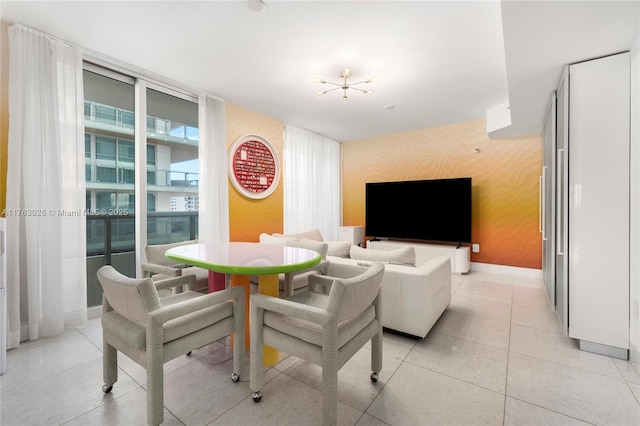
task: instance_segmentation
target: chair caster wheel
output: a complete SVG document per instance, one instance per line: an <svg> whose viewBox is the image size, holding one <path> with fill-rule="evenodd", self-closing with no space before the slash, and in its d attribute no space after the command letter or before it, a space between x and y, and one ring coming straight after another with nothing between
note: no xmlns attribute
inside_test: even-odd
<svg viewBox="0 0 640 426"><path fill-rule="evenodd" d="M374 372L372 372L370 377L371 381L375 383L376 382L377 382L379 378L378 373Z"/></svg>
<svg viewBox="0 0 640 426"><path fill-rule="evenodd" d="M103 385L102 387L102 391L105 393L110 393L112 391L113 387L113 385Z"/></svg>
<svg viewBox="0 0 640 426"><path fill-rule="evenodd" d="M232 373L231 378L232 382L238 382L239 380L239 375L236 373Z"/></svg>
<svg viewBox="0 0 640 426"><path fill-rule="evenodd" d="M257 391L259 392L254 392L252 398L255 403L259 403L261 401L262 397L261 392Z"/></svg>

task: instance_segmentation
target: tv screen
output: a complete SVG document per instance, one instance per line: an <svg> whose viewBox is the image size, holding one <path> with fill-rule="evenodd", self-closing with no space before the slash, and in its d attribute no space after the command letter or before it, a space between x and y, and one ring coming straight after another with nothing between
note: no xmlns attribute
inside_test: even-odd
<svg viewBox="0 0 640 426"><path fill-rule="evenodd" d="M432 242L471 243L472 203L472 178L445 179L387 182L366 183L365 206L365 232L367 236L381 238L431 241Z"/></svg>

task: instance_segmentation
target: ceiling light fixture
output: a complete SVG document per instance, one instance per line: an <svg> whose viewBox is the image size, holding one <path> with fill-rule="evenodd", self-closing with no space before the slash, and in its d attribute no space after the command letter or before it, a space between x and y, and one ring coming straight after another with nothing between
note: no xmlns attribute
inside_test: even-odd
<svg viewBox="0 0 640 426"><path fill-rule="evenodd" d="M351 75L351 71L346 68L340 72L340 76L344 81L341 83L336 83L332 82L316 77L314 80L315 83L326 84L337 86L331 89L317 92L318 97L332 91L337 90L343 90L343 99L345 102L348 98L347 94L347 90L351 89L355 90L371 95L375 92L371 89L367 89L367 90L354 86L362 84L367 84L372 83L377 81L377 77L374 76L366 80L354 83L348 84L347 80Z"/></svg>

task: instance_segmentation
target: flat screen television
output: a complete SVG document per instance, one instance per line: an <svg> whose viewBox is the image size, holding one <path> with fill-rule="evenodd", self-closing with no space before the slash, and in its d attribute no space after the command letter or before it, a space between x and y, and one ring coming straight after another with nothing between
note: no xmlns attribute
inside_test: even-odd
<svg viewBox="0 0 640 426"><path fill-rule="evenodd" d="M370 237L435 242L458 243L471 243L472 211L472 178L451 178L445 179L366 183L365 204L365 234Z"/></svg>

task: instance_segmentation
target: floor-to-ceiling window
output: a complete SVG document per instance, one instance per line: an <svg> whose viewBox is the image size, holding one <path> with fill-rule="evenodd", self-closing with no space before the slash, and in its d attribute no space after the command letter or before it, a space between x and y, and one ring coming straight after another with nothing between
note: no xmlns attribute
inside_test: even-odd
<svg viewBox="0 0 640 426"><path fill-rule="evenodd" d="M145 245L181 241L198 237L198 103L193 96L145 81L146 102L136 103L136 78L87 64L84 71L85 113L85 140L87 232L87 258L88 306L101 305L102 291L94 273L103 265L110 264L127 276L136 277L136 249ZM136 138L136 117L144 117L144 128L137 131L147 138ZM136 206L146 213L145 221L136 221ZM136 153L147 159L142 166L136 163ZM137 223L142 223L141 232L136 232ZM145 184L136 186L138 179Z"/></svg>
<svg viewBox="0 0 640 426"><path fill-rule="evenodd" d="M87 298L88 306L101 305L102 291L96 277L96 270L104 264L111 264L119 270L131 276L135 275L135 225L133 211L135 204L134 184L135 176L133 161L135 96L134 91L135 80L127 76L92 67L84 70L84 87L85 143L87 254Z"/></svg>
<svg viewBox="0 0 640 426"><path fill-rule="evenodd" d="M147 244L153 244L182 241L197 238L197 216L199 193L198 150L198 103L188 97L165 93L151 88L147 88L147 117L146 121L147 145Z"/></svg>

